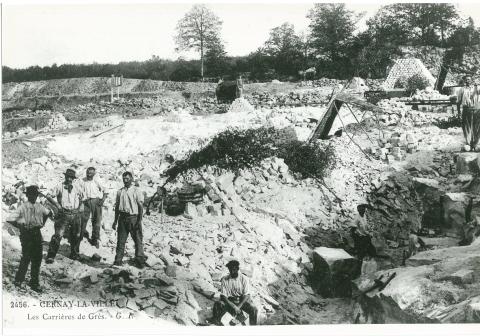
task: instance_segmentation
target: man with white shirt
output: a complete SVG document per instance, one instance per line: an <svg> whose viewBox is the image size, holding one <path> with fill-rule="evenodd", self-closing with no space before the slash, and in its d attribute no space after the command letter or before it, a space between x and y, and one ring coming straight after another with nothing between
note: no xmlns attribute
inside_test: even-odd
<svg viewBox="0 0 480 336"><path fill-rule="evenodd" d="M257 321L258 309L253 304L250 297L250 286L248 278L244 275L239 273L239 262L236 260L231 260L226 265L229 271L229 274L221 279L221 292L220 301L215 302L213 309L213 323L220 326L222 317L227 311L234 316L238 316L244 310L249 316L250 325L256 325Z"/></svg>
<svg viewBox="0 0 480 336"><path fill-rule="evenodd" d="M146 257L143 248L143 238L142 221L144 196L138 187L133 185L133 175L129 172L125 172L121 175L125 186L118 190L115 205L115 216L112 228L116 231L118 222L117 241L116 252L114 265L121 266L125 248L125 245L129 235L131 235L135 246L135 259L137 268L144 268Z"/></svg>
<svg viewBox="0 0 480 336"><path fill-rule="evenodd" d="M75 260L79 260L79 247L81 240L81 233L83 205L82 203L83 195L83 187L78 183L74 183L76 176L76 172L72 169L67 169L65 173L65 180L61 183L55 186L51 193L51 201L59 211L56 217L54 226L55 232L51 239L47 255L46 264L52 264L59 249L61 240L65 232L69 232L69 241L71 252L69 258Z"/></svg>
<svg viewBox="0 0 480 336"><path fill-rule="evenodd" d="M102 218L102 208L107 195L103 184L96 175L96 169L93 167L89 167L86 172L86 176L82 180L84 192L84 199L83 203L84 205L82 229L82 238L84 233L86 233L86 225L91 215L92 231L92 235L89 243L99 249L100 230Z"/></svg>
<svg viewBox="0 0 480 336"><path fill-rule="evenodd" d="M41 293L42 291L39 280L40 269L42 258L42 240L41 229L45 224L47 217L52 216L52 211L36 201L39 194L37 186L32 185L26 188L26 195L29 201L20 205L15 216L6 220L20 229L20 240L22 249L22 253L18 270L15 276L15 286L21 287L26 275L29 265L31 265L30 287L35 291Z"/></svg>

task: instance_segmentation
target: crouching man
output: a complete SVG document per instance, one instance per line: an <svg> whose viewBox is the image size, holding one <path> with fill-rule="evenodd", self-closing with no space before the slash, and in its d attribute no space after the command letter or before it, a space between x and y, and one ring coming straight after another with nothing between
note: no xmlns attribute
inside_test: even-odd
<svg viewBox="0 0 480 336"><path fill-rule="evenodd" d="M221 283L221 292L220 301L215 302L213 309L213 317L212 322L217 325L221 325L221 317L227 312L236 317L244 310L249 316L250 325L256 325L258 310L253 304L250 297L250 287L247 277L239 273L239 262L236 260L231 260L226 265L230 274L222 278Z"/></svg>

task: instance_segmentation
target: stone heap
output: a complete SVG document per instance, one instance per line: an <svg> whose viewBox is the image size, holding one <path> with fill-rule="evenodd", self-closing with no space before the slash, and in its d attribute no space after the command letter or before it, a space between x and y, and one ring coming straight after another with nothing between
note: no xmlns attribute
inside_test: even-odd
<svg viewBox="0 0 480 336"><path fill-rule="evenodd" d="M450 97L439 93L439 92L430 88L426 88L428 89L417 91L411 98L411 100L415 101L416 100L448 100Z"/></svg>
<svg viewBox="0 0 480 336"><path fill-rule="evenodd" d="M252 105L256 108L265 107L271 107L288 106L292 107L299 106L317 106L328 103L328 97L324 94L319 94L314 91L299 93L295 92L291 92L287 94L282 93L280 94L273 94L265 92L263 93L254 93L247 98Z"/></svg>
<svg viewBox="0 0 480 336"><path fill-rule="evenodd" d="M398 79L405 78L407 79L414 75L419 74L427 78L432 87L433 87L435 83L435 79L430 72L425 66L420 59L414 58L407 58L403 59L396 59L395 63L390 71L388 76L383 85L383 89L393 89Z"/></svg>
<svg viewBox="0 0 480 336"><path fill-rule="evenodd" d="M392 133L390 136L384 133L382 137L378 139L379 148L371 148L370 151L373 154L379 159L384 160L390 163L394 160L404 160L407 153L411 154L417 151L418 144L414 139L413 135L406 133Z"/></svg>
<svg viewBox="0 0 480 336"><path fill-rule="evenodd" d="M59 113L55 113L49 121L47 126L45 127L49 130L58 130L67 129L71 127L69 122L66 119L63 114Z"/></svg>
<svg viewBox="0 0 480 336"><path fill-rule="evenodd" d="M301 87L305 86L312 87L317 87L334 86L346 84L346 80L333 79L325 78L321 78L319 79L313 80L303 81L298 85Z"/></svg>
<svg viewBox="0 0 480 336"><path fill-rule="evenodd" d="M32 133L35 131L29 126L18 129L17 131L11 132L3 132L3 138L6 139L14 138L18 136L27 135Z"/></svg>
<svg viewBox="0 0 480 336"><path fill-rule="evenodd" d="M391 99L386 99L379 101L377 105L383 109L386 113L378 116L379 122L384 125L395 126L395 125L414 126L419 126L448 119L448 115L444 113L416 111L402 101L398 98L393 98Z"/></svg>
<svg viewBox="0 0 480 336"><path fill-rule="evenodd" d="M124 122L123 118L117 115L111 115L100 121L94 122L89 128L89 130L94 131L110 128L119 125Z"/></svg>
<svg viewBox="0 0 480 336"><path fill-rule="evenodd" d="M373 207L373 211L368 212L368 219L372 226L372 230L376 236L384 237L391 241L392 247L405 246L408 242L408 235L411 229L416 229L420 228L422 210L419 197L415 190L415 182L410 176L399 173L395 173L385 177L382 176L372 182L373 189L368 198L368 203Z"/></svg>

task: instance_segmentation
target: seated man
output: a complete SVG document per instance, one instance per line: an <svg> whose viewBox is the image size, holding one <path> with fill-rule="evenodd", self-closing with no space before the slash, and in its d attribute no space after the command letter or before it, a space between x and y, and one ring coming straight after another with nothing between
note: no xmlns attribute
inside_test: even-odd
<svg viewBox="0 0 480 336"><path fill-rule="evenodd" d="M249 289L249 282L246 276L239 273L239 262L236 260L231 260L226 265L230 274L222 278L221 283L221 294L220 301L215 302L213 309L213 322L217 325L221 325L221 318L227 311L235 317L244 311L249 315L249 319L250 325L257 325L257 315L258 311L256 307L254 307L250 297Z"/></svg>

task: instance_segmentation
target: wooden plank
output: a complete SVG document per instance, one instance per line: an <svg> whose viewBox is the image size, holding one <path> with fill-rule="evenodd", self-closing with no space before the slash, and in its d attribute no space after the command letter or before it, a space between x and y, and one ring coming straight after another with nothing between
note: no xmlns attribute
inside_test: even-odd
<svg viewBox="0 0 480 336"><path fill-rule="evenodd" d="M364 109L370 110L375 113L382 114L386 113L385 110L358 97L344 92L340 92L334 96L328 106L327 111L319 122L317 126L307 141L309 143L317 139L327 139L332 126L335 119L343 104L347 103L355 105Z"/></svg>

